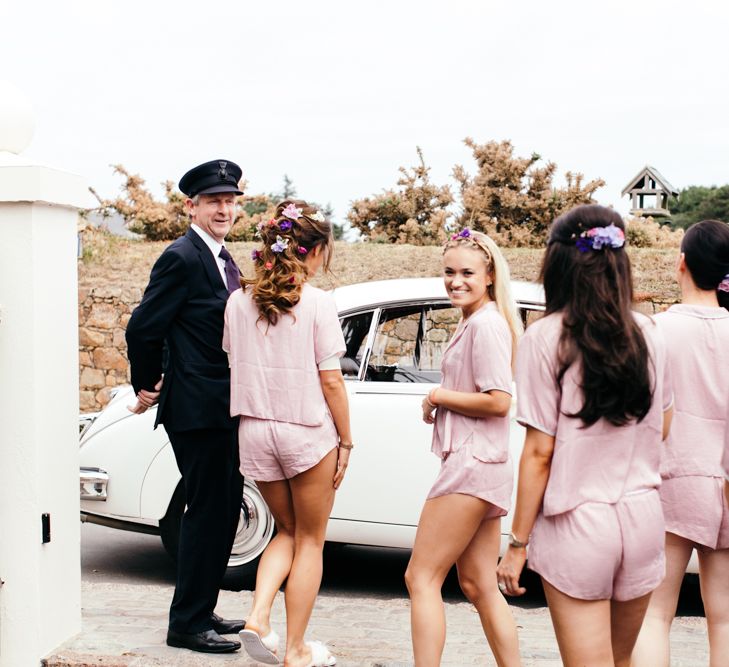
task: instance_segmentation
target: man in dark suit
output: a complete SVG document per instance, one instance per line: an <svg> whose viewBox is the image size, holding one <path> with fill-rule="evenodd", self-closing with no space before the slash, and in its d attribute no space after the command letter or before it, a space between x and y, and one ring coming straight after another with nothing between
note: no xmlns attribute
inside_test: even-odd
<svg viewBox="0 0 729 667"><path fill-rule="evenodd" d="M245 622L224 620L213 613L239 521L243 481L239 471L237 423L229 414L230 376L227 356L221 348L227 296L239 286L240 272L222 243L233 223L241 173L239 166L229 161L217 160L194 167L181 178L179 189L187 195L186 206L192 223L186 234L172 243L156 261L141 303L132 314L126 332L132 384L137 395L137 404L129 409L139 414L158 402L156 423L165 425L183 480L187 507L181 522L176 587L170 611L167 645L206 652L226 652L238 650L240 643L219 636L240 632Z"/></svg>

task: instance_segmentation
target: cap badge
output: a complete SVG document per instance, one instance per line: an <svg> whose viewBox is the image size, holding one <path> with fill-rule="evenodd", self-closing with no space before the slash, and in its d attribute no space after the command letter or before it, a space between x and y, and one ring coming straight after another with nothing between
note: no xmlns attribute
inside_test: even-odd
<svg viewBox="0 0 729 667"><path fill-rule="evenodd" d="M219 166L220 168L218 174L219 178L223 179L224 180L228 178L227 169L227 162L225 161L219 161Z"/></svg>

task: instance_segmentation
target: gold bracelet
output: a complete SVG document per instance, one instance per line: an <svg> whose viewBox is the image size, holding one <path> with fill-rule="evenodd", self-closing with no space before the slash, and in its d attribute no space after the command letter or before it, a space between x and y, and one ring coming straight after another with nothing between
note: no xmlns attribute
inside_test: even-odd
<svg viewBox="0 0 729 667"><path fill-rule="evenodd" d="M339 442L338 447L348 450L352 450L354 448L354 444L352 443L347 443Z"/></svg>
<svg viewBox="0 0 729 667"><path fill-rule="evenodd" d="M509 546L519 549L524 548L528 545L529 540L523 541L517 539L512 531L509 535L508 540Z"/></svg>

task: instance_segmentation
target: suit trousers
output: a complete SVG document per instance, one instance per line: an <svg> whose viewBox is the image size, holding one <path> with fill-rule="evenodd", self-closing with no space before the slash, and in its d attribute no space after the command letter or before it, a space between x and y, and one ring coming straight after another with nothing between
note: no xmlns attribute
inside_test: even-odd
<svg viewBox="0 0 729 667"><path fill-rule="evenodd" d="M176 586L170 610L169 629L189 635L212 629L212 618L236 533L241 510L243 479L240 473L237 429L201 429L168 433L183 481L187 507L181 520Z"/></svg>

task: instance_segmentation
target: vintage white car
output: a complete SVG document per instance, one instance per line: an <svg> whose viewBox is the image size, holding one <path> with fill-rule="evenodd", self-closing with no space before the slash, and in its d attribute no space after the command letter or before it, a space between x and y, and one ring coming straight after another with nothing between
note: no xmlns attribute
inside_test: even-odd
<svg viewBox="0 0 729 667"><path fill-rule="evenodd" d="M334 293L347 348L342 364L350 401L352 430L356 445L347 475L337 495L327 530L327 541L363 545L412 548L421 508L439 468L439 461L430 451L432 427L421 422L421 400L440 379L440 360L461 313L450 305L441 278L423 278L371 282L337 288ZM126 409L134 399L130 386L120 389L102 413L83 417L80 444L81 520L122 529L160 535L165 548L174 558L184 504L181 481L169 440L162 426L153 431L154 410L135 416ZM241 518L229 565L247 575L254 573L260 556L275 531L272 517L254 483L246 479ZM526 326L543 314L542 287L529 283L513 282L514 295ZM510 448L516 469L525 432L512 418ZM503 545L510 530L511 514L502 521Z"/></svg>

